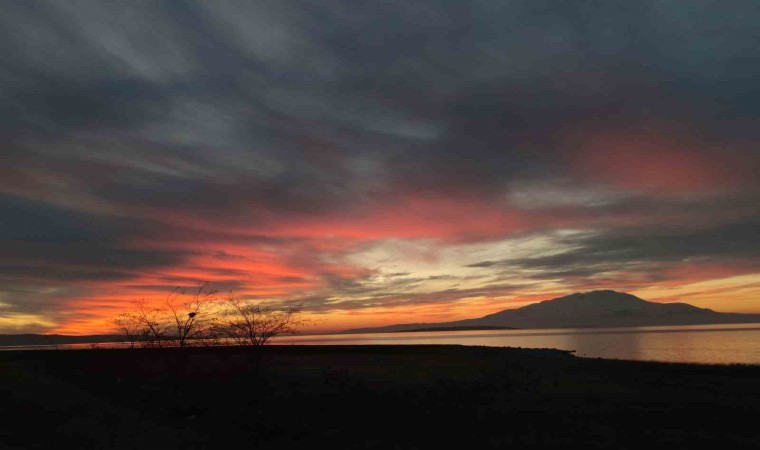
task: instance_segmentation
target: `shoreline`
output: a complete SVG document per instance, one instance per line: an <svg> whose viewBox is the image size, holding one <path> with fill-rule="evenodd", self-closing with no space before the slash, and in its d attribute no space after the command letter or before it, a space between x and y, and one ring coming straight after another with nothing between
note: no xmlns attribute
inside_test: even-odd
<svg viewBox="0 0 760 450"><path fill-rule="evenodd" d="M302 447L303 442L340 448L445 448L452 445L499 449L506 445L564 448L571 444L598 448L629 448L652 444L690 446L708 442L737 447L760 446L760 437L753 424L760 411L760 365L723 365L635 361L578 357L565 350L453 345L274 345L257 348L229 347L149 349L92 349L77 351L13 351L0 353L0 395L7 399L1 412L0 435L5 443L25 448L71 445L75 448L150 448L160 441L165 448L222 448L243 443L274 449ZM31 421L47 432L30 435L24 431Z"/></svg>

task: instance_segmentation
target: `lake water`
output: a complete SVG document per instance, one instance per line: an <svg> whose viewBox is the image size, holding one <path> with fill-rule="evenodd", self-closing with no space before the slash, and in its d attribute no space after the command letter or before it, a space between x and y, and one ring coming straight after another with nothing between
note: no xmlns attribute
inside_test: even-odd
<svg viewBox="0 0 760 450"><path fill-rule="evenodd" d="M575 351L576 356L637 360L731 364L760 364L760 323L744 324L632 327L627 328L541 329L464 331L450 332L445 331L427 332L289 336L277 337L277 344L323 345L328 344L353 345L384 344L455 344L479 346L498 346L532 348L551 348Z"/></svg>
<svg viewBox="0 0 760 450"><path fill-rule="evenodd" d="M371 345L384 344L401 345L424 344L454 344L476 346L539 348L551 348L574 351L577 356L595 358L724 364L760 364L760 323L739 324L610 328L544 329L415 332L405 333L346 334L279 336L272 340L272 344L287 345ZM92 344L57 345L56 349L82 349L93 348ZM124 346L123 342L96 344L100 348ZM35 349L54 348L50 346L25 346L5 349Z"/></svg>

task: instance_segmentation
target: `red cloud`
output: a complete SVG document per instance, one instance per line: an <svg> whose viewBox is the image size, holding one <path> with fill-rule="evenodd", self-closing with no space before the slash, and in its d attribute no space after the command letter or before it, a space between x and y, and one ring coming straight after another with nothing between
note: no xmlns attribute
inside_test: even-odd
<svg viewBox="0 0 760 450"><path fill-rule="evenodd" d="M746 162L739 152L724 151L718 144L701 142L695 137L669 127L648 129L625 129L578 133L571 141L576 150L571 159L577 174L589 179L622 188L664 193L707 192L731 190L752 179L748 175Z"/></svg>

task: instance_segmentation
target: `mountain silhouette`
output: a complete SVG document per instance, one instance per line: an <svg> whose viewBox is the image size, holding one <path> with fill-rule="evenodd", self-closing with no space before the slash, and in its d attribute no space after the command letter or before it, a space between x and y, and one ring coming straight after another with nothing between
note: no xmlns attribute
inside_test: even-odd
<svg viewBox="0 0 760 450"><path fill-rule="evenodd" d="M439 329L467 327L471 329L482 327L535 328L567 328L651 326L744 323L760 322L760 314L721 313L705 308L700 308L684 303L658 303L647 301L630 294L608 290L581 292L529 305L519 308L505 310L478 318L439 323L411 323L369 328L344 329L343 333L394 332L433 328Z"/></svg>

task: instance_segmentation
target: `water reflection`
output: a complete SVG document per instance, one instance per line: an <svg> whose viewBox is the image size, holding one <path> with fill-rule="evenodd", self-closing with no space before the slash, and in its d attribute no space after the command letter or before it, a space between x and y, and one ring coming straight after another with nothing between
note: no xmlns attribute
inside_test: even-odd
<svg viewBox="0 0 760 450"><path fill-rule="evenodd" d="M550 348L574 351L577 356L619 359L728 364L760 364L760 324L663 326L618 328L555 329L458 331L452 332L444 331L400 333L351 334L279 336L272 343L280 345L388 345L443 344L482 346L536 348ZM127 343L74 344L51 346L21 346L0 348L5 350L52 349L78 349L128 347Z"/></svg>
<svg viewBox="0 0 760 450"><path fill-rule="evenodd" d="M564 329L481 331L393 333L297 336L278 338L277 344L353 345L396 344L450 344L539 348L552 348L575 351L577 356L621 359L731 364L735 363L760 364L760 324L724 324L718 325L662 326L595 329Z"/></svg>

